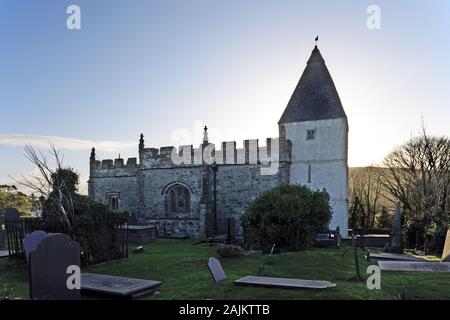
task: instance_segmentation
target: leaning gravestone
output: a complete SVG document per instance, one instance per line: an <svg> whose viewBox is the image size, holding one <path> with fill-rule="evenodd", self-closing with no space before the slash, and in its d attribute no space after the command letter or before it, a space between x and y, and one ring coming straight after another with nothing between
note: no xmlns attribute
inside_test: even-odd
<svg viewBox="0 0 450 320"><path fill-rule="evenodd" d="M32 251L36 250L36 249L42 240L53 234L51 233L47 233L41 230L37 230L25 235L24 239L23 240L23 245L26 259L29 261L29 256Z"/></svg>
<svg viewBox="0 0 450 320"><path fill-rule="evenodd" d="M442 261L445 262L450 262L450 227L447 232L446 237L444 248L442 256Z"/></svg>
<svg viewBox="0 0 450 320"><path fill-rule="evenodd" d="M68 266L80 266L80 248L79 244L71 239L68 235L62 234L53 234L42 240L36 249L30 253L29 259L30 295L31 299L48 300L57 300L80 299L80 289L70 289L68 286L68 279L71 273L68 273Z"/></svg>
<svg viewBox="0 0 450 320"><path fill-rule="evenodd" d="M210 256L208 263L208 267L213 277L215 282L220 282L226 279L227 277L221 265L220 261L215 258L211 257Z"/></svg>

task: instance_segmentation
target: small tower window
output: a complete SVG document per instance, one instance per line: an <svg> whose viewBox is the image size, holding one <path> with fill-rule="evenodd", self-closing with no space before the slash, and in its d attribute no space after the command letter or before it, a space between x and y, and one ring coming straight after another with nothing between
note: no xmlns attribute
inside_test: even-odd
<svg viewBox="0 0 450 320"><path fill-rule="evenodd" d="M109 206L111 210L115 210L119 209L119 193L113 192L115 193L108 193L107 195L107 199Z"/></svg>
<svg viewBox="0 0 450 320"><path fill-rule="evenodd" d="M312 165L308 164L308 183L311 183L311 166Z"/></svg>
<svg viewBox="0 0 450 320"><path fill-rule="evenodd" d="M315 137L315 130L307 130L306 133L306 140L313 140Z"/></svg>

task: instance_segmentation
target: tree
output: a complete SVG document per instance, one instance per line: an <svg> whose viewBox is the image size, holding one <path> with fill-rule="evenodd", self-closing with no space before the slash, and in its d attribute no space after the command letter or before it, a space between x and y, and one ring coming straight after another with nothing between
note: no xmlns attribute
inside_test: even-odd
<svg viewBox="0 0 450 320"><path fill-rule="evenodd" d="M350 224L353 230L360 230L364 235L369 230L375 228L376 216L381 213L382 203L383 186L382 181L382 168L371 166L372 167L356 168L350 172L349 194L350 206Z"/></svg>
<svg viewBox="0 0 450 320"><path fill-rule="evenodd" d="M423 126L421 135L412 138L404 144L394 150L385 157L384 164L389 168L383 180L383 184L389 192L390 200L394 201L399 200L402 205L404 224L404 232L409 238L413 235L416 247L423 246L424 251L428 252L436 236L447 229L449 221L450 160L450 140L445 137L429 136Z"/></svg>
<svg viewBox="0 0 450 320"><path fill-rule="evenodd" d="M73 200L74 192L77 190L78 176L72 169L63 167L62 158L59 151L51 144L49 153L54 163L55 168L52 167L49 161L48 155L36 150L30 145L25 146L25 157L36 166L40 174L29 177L22 175L22 181L14 180L20 184L38 193L42 196L56 208L57 215L65 224L69 231L73 228L71 222L74 216L74 205Z"/></svg>
<svg viewBox="0 0 450 320"><path fill-rule="evenodd" d="M331 218L331 210L327 196L321 191L311 191L307 186L291 185L283 185L267 191L257 198L246 211L241 218L245 241L248 246L254 245L262 248L263 250L268 251L275 242L277 248L294 249L302 249L310 246L313 242L316 234L326 229Z"/></svg>
<svg viewBox="0 0 450 320"><path fill-rule="evenodd" d="M18 191L17 187L13 185L0 185L0 213L2 213L8 208L16 208L20 213L30 214L33 209L33 198L28 196L22 192Z"/></svg>

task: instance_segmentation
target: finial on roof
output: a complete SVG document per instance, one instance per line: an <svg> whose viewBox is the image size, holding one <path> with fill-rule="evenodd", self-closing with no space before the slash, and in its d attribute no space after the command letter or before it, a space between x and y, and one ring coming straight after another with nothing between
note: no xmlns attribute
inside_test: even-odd
<svg viewBox="0 0 450 320"><path fill-rule="evenodd" d="M96 158L94 157L96 157L95 152L95 148L92 148L90 158L91 161L95 161Z"/></svg>
<svg viewBox="0 0 450 320"><path fill-rule="evenodd" d="M315 39L315 47L317 47L317 41L319 40L319 36L317 35Z"/></svg>
<svg viewBox="0 0 450 320"><path fill-rule="evenodd" d="M140 136L139 145L139 150L145 149L144 148L144 136L141 132Z"/></svg>
<svg viewBox="0 0 450 320"><path fill-rule="evenodd" d="M203 142L206 143L208 142L208 133L207 131L208 129L206 125L204 128L203 138Z"/></svg>

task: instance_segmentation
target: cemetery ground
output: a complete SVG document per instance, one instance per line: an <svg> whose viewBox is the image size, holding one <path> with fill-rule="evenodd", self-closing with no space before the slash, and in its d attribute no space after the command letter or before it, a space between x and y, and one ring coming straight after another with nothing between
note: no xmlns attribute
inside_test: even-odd
<svg viewBox="0 0 450 320"><path fill-rule="evenodd" d="M354 274L353 253L350 249L343 255L345 248L315 248L305 251L276 254L272 256L269 264L265 266L264 276L324 280L336 283L337 287L323 290L303 289L283 289L235 286L232 281L247 275L257 275L259 266L266 263L267 256L247 257L220 259L228 278L222 283L214 283L207 267L208 257L217 256L217 247L211 247L207 244L193 246L194 240L181 240L159 239L155 242L144 246L144 252L137 254L132 251L137 245L129 244L129 260L121 260L84 268L83 272L89 272L163 281L159 294L147 297L145 299L398 299L402 287L404 285L407 299L450 299L450 273L412 272L381 272L381 290L368 290L365 282L348 281ZM5 282L15 289L14 297L28 299L28 279L26 262L2 258L0 262L0 280L2 287ZM367 279L366 269L369 264L364 258L364 251L359 249L358 253L360 262L361 274Z"/></svg>

